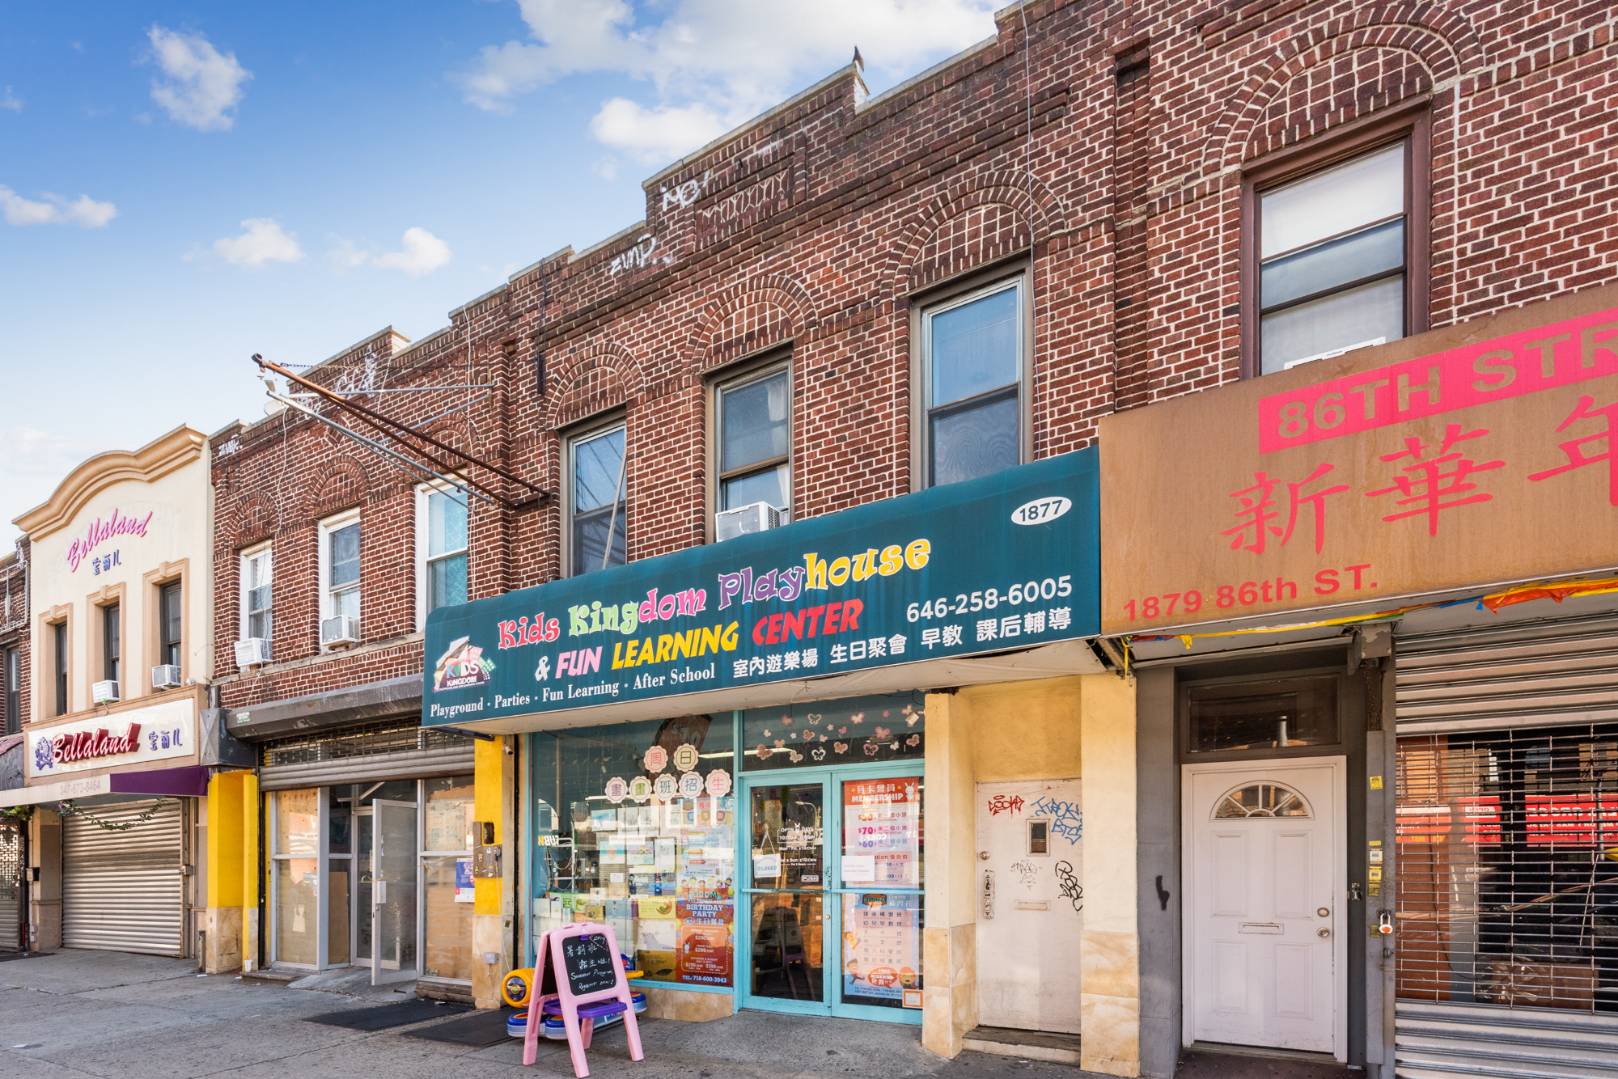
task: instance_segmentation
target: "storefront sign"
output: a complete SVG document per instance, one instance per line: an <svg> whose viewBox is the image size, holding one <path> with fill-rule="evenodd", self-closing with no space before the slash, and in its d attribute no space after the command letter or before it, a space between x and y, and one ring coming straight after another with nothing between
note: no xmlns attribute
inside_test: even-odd
<svg viewBox="0 0 1618 1079"><path fill-rule="evenodd" d="M925 660L1005 651L1094 635L1098 627L1097 463L1094 449L1033 463L978 480L904 496L764 532L435 612L427 619L426 650L431 669L461 668L475 649L479 679L428 676L423 703L424 725L455 724L845 673ZM690 771L676 750L675 769Z"/></svg>
<svg viewBox="0 0 1618 1079"><path fill-rule="evenodd" d="M1618 287L1607 286L1102 419L1103 513L1107 524L1102 622L1107 633L1137 632L1612 568L1618 553Z"/></svg>
<svg viewBox="0 0 1618 1079"><path fill-rule="evenodd" d="M66 552L66 558L70 572L76 573L88 557L96 575L121 563L121 549L110 547L115 541L125 538L142 538L146 536L155 511L130 515L115 507L107 517L96 516L87 527L83 535L72 540Z"/></svg>
<svg viewBox="0 0 1618 1079"><path fill-rule="evenodd" d="M25 763L27 782L45 781L64 774L190 756L196 753L194 700L170 700L144 708L127 710L65 723L32 726L27 733Z"/></svg>

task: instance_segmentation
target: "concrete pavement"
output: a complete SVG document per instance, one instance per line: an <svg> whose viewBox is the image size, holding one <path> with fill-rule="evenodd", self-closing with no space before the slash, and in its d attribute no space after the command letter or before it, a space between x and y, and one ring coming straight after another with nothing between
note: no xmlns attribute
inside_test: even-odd
<svg viewBox="0 0 1618 1079"><path fill-rule="evenodd" d="M57 954L0 963L0 1076L33 1079L83 1079L87 1076L144 1079L343 1077L374 1079L481 1079L485 1077L572 1077L565 1042L543 1042L534 1068L520 1068L521 1045L513 1039L481 1049L410 1038L403 1032L465 1014L446 1009L445 1018L371 1033L309 1022L308 1017L343 1009L371 1008L388 999L243 981L235 976L198 976L189 961L65 950ZM888 1079L1085 1079L1086 1074L1065 1066L970 1053L948 1063L922 1051L914 1027L745 1012L726 1020L703 1024L642 1020L646 1061L630 1063L621 1032L601 1033L590 1055L593 1076L605 1079L809 1079L855 1076Z"/></svg>

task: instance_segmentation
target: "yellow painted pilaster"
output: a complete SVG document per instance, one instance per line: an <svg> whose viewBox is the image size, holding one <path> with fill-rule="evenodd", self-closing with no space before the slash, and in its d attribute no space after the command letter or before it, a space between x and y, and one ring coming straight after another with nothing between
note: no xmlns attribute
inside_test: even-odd
<svg viewBox="0 0 1618 1079"><path fill-rule="evenodd" d="M239 969L242 964L242 928L244 916L243 864L253 860L244 842L244 782L252 778L250 772L218 772L210 777L207 800L207 862L204 970L211 974Z"/></svg>
<svg viewBox="0 0 1618 1079"><path fill-rule="evenodd" d="M474 1002L480 1008L500 1007L503 976L514 965L512 939L516 853L512 842L515 777L515 739L508 737L476 740L474 748L474 819L494 824L492 842L502 849L501 876L474 878L474 911L472 937L472 986ZM480 845L486 837L481 834L474 838Z"/></svg>
<svg viewBox="0 0 1618 1079"><path fill-rule="evenodd" d="M259 858L261 819L261 800L257 774L242 773L241 803L242 809L240 878L243 915L241 922L241 953L244 971L257 970L260 941L260 925L259 920L261 867Z"/></svg>

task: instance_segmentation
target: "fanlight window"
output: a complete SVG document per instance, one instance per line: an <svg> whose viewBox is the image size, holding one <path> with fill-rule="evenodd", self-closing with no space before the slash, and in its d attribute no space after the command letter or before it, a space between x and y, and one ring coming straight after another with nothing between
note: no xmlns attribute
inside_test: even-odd
<svg viewBox="0 0 1618 1079"><path fill-rule="evenodd" d="M1217 804L1213 814L1213 819L1270 818L1307 818L1312 815L1307 802L1298 792L1282 784L1265 782L1251 784L1228 792Z"/></svg>

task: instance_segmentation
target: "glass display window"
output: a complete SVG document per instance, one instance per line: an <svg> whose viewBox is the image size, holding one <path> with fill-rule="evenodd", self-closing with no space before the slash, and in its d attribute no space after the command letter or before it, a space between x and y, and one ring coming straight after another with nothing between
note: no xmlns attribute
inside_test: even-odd
<svg viewBox="0 0 1618 1079"><path fill-rule="evenodd" d="M850 698L744 711L742 725L743 771L799 767L815 767L911 760L919 762L924 758L925 716L923 693Z"/></svg>
<svg viewBox="0 0 1618 1079"><path fill-rule="evenodd" d="M734 858L737 808L733 792L734 736L730 713L535 735L532 740L534 932L580 920L608 924L651 982L729 988L732 983L736 882Z"/></svg>

